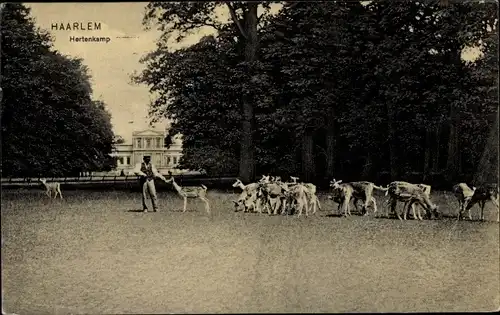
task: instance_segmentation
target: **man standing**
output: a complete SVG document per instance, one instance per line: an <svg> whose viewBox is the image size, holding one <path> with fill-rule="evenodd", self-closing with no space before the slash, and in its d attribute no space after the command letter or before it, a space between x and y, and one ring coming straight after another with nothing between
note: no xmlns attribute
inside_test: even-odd
<svg viewBox="0 0 500 315"><path fill-rule="evenodd" d="M140 180L140 184L142 187L142 198L143 212L148 212L148 208L146 202L146 193L148 193L151 199L153 208L153 212L157 212L158 208L156 191L154 182L154 178L157 177L161 179L166 182L166 180L164 176L160 174L152 163L150 163L150 156L143 156L143 162L137 164L134 170L135 174L141 177Z"/></svg>

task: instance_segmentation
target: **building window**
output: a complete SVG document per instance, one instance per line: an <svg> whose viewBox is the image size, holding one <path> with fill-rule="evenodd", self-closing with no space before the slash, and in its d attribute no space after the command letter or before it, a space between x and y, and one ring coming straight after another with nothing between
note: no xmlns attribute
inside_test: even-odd
<svg viewBox="0 0 500 315"><path fill-rule="evenodd" d="M141 138L137 138L136 141L136 147L138 148L142 148L142 143L141 139L142 140Z"/></svg>
<svg viewBox="0 0 500 315"><path fill-rule="evenodd" d="M173 164L176 165L177 163L177 158L175 155L173 158Z"/></svg>
<svg viewBox="0 0 500 315"><path fill-rule="evenodd" d="M171 163L171 157L169 156L167 156L167 165L170 165Z"/></svg>
<svg viewBox="0 0 500 315"><path fill-rule="evenodd" d="M146 140L146 148L151 148L151 140L152 139L148 138Z"/></svg>
<svg viewBox="0 0 500 315"><path fill-rule="evenodd" d="M161 155L160 153L156 153L155 156L155 163L156 165L160 165L161 163Z"/></svg>
<svg viewBox="0 0 500 315"><path fill-rule="evenodd" d="M128 165L132 164L130 162L130 158L128 155L126 158L126 164Z"/></svg>
<svg viewBox="0 0 500 315"><path fill-rule="evenodd" d="M157 148L161 148L161 138L156 138L156 146Z"/></svg>

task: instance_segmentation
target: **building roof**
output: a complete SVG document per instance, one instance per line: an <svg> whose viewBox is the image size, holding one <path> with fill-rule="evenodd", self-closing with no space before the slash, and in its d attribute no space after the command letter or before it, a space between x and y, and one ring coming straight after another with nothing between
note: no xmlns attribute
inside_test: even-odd
<svg viewBox="0 0 500 315"><path fill-rule="evenodd" d="M160 131L152 129L145 129L147 130L135 131L132 134L133 137L152 136L161 136L165 137L165 131Z"/></svg>

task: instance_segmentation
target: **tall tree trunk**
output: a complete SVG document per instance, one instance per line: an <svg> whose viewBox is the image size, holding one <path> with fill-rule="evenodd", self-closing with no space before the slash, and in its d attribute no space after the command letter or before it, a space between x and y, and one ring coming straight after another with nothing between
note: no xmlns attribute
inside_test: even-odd
<svg viewBox="0 0 500 315"><path fill-rule="evenodd" d="M458 172L458 155L459 151L458 142L459 142L458 135L458 119L457 110L455 105L451 101L450 115L448 147L447 153L446 176L446 180L451 181L455 179Z"/></svg>
<svg viewBox="0 0 500 315"><path fill-rule="evenodd" d="M458 99L451 97L454 94L450 94L450 98L446 99L450 104L450 115L448 147L447 155L446 174L446 181L452 181L456 179L459 172L459 125L460 111L461 109L457 107L460 103ZM457 66L461 64L461 50L459 45L456 45L451 48L451 52L449 54L449 62ZM452 87L456 89L458 88Z"/></svg>
<svg viewBox="0 0 500 315"><path fill-rule="evenodd" d="M489 137L484 149L475 174L474 179L474 185L479 185L484 183L493 182L498 182L499 178L499 171L498 167L499 163L499 149L498 145L499 139L499 112L497 108L497 111L495 121L491 129Z"/></svg>
<svg viewBox="0 0 500 315"><path fill-rule="evenodd" d="M336 158L335 151L336 147L335 130L335 123L333 109L331 109L329 115L327 124L326 139L326 166L325 175L328 180L332 180L335 176L335 162Z"/></svg>
<svg viewBox="0 0 500 315"><path fill-rule="evenodd" d="M254 95L247 95L249 94L243 96L242 103L242 135L240 145L240 156L239 175L242 181L247 182L253 182L255 175L255 164L253 140L254 124L254 116L253 101ZM257 34L257 3L250 2L244 18L246 35L245 50L245 60L248 64L250 68L250 73L253 74L254 64L257 58L258 37ZM253 84L253 79L250 84Z"/></svg>
<svg viewBox="0 0 500 315"><path fill-rule="evenodd" d="M441 130L441 126L442 122L440 122L436 127L434 130L434 136L433 136L435 140L432 157L433 157L432 170L435 174L436 173L440 171L440 154L441 146L440 148Z"/></svg>
<svg viewBox="0 0 500 315"><path fill-rule="evenodd" d="M363 167L362 173L361 175L364 180L368 180L372 166L372 159L370 153L370 151L368 151L365 159L365 163Z"/></svg>
<svg viewBox="0 0 500 315"><path fill-rule="evenodd" d="M389 151L390 173L392 181L397 180L398 173L397 170L396 152L395 143L395 138L396 134L395 134L393 121L394 119L394 115L392 105L389 100L386 104L388 119L388 131Z"/></svg>
<svg viewBox="0 0 500 315"><path fill-rule="evenodd" d="M423 171L423 181L426 182L429 175L429 171L431 167L431 155L432 145L431 141L432 135L432 130L430 127L426 127L425 134L424 160Z"/></svg>
<svg viewBox="0 0 500 315"><path fill-rule="evenodd" d="M314 153L313 148L314 150L314 144L313 133L310 129L304 132L302 139L302 176L305 182L310 182L314 179L315 175L315 168Z"/></svg>

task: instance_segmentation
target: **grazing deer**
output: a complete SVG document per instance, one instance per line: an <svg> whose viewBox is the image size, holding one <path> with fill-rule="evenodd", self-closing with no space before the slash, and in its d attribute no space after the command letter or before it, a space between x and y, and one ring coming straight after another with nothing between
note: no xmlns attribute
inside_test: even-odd
<svg viewBox="0 0 500 315"><path fill-rule="evenodd" d="M396 210L396 205L398 201L403 202L409 207L402 210L406 212L411 206L415 217L415 203L419 204L426 212L427 217L430 218L434 214L435 218L439 216L438 206L433 203L430 199L429 195L424 192L423 188L415 184L412 184L407 182L399 181L390 182L386 195L389 195L389 201L390 209L392 213L396 213L398 219L402 220L401 216ZM417 217L420 219L422 217Z"/></svg>
<svg viewBox="0 0 500 315"><path fill-rule="evenodd" d="M484 208L486 201L490 201L496 206L497 210L497 222L500 222L500 212L498 200L499 199L498 186L495 184L486 184L482 185L475 190L467 205L465 210L468 211L477 203L479 203L480 209L480 220L484 220ZM470 211L469 214L470 216Z"/></svg>
<svg viewBox="0 0 500 315"><path fill-rule="evenodd" d="M432 186L424 184L414 184L418 187L430 198L430 194L432 189ZM416 208L418 209L418 213L416 214L415 208L415 204L412 204L411 208L413 217L415 219L423 220L420 210L420 208ZM403 214L403 219L406 220L407 216L409 216L410 211L409 200L404 203L403 209L406 209Z"/></svg>
<svg viewBox="0 0 500 315"><path fill-rule="evenodd" d="M46 179L43 178L39 180L45 187L46 189L46 193L49 198L51 198L52 194L53 191L54 193L54 200L57 196L57 194L59 194L61 200L62 199L63 199L61 192L60 185L60 183L58 182L47 183Z"/></svg>
<svg viewBox="0 0 500 315"><path fill-rule="evenodd" d="M257 202L257 198L254 198L257 194L259 183L251 183L247 185L243 184L240 179L237 179L235 183L231 187L238 187L243 190L237 201L232 201L235 205L235 211L238 211L239 206L243 204L245 213L251 209L258 212L262 212L261 211L259 206L260 202ZM251 202L247 202L247 201L251 199Z"/></svg>
<svg viewBox="0 0 500 315"><path fill-rule="evenodd" d="M196 186L184 187L179 186L175 181L174 177L172 177L164 182L168 183L172 183L179 196L180 196L184 199L184 203L183 212L187 211L186 210L187 204L187 198L198 198L205 202L207 213L210 213L210 206L209 201L206 197L207 191L207 187L201 183L200 187Z"/></svg>

